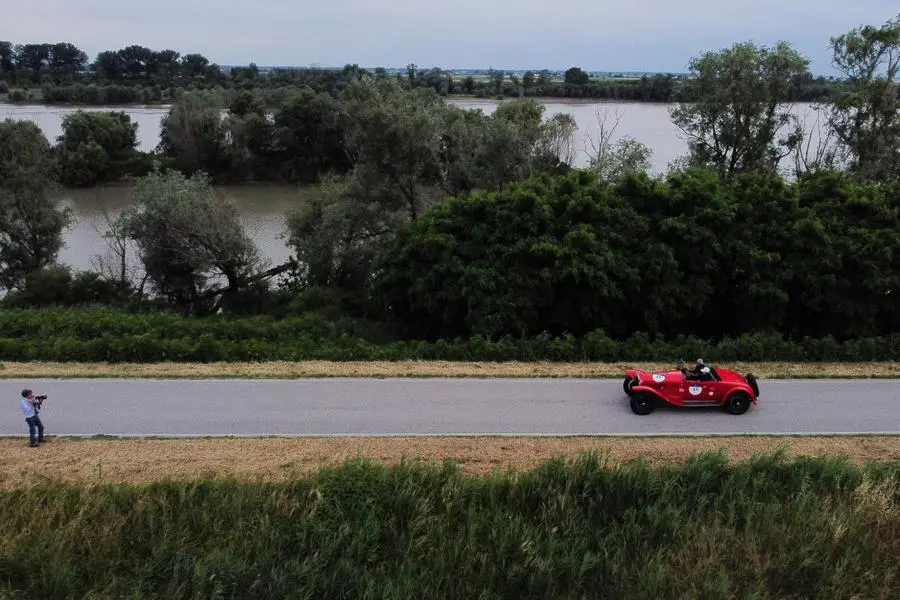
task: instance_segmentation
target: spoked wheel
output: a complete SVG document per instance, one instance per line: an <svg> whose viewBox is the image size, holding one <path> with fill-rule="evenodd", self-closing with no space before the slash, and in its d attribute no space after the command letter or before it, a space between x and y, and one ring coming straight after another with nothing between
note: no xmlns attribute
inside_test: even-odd
<svg viewBox="0 0 900 600"><path fill-rule="evenodd" d="M726 401L725 407L728 412L733 415L740 415L744 413L749 409L751 402L749 395L742 391L737 391L730 395Z"/></svg>
<svg viewBox="0 0 900 600"><path fill-rule="evenodd" d="M634 380L630 377L626 377L623 383L623 389L626 394L630 397L632 397L634 392L633 391Z"/></svg>
<svg viewBox="0 0 900 600"><path fill-rule="evenodd" d="M642 415L646 415L652 412L655 407L655 400L651 395L644 393L638 393L631 397L630 404L631 409L635 414Z"/></svg>

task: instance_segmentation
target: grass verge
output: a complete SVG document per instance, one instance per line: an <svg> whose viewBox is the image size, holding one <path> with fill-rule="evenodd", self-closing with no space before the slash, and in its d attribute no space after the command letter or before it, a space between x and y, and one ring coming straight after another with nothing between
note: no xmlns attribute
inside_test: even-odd
<svg viewBox="0 0 900 600"><path fill-rule="evenodd" d="M579 363L545 362L384 361L336 362L332 361L267 362L149 363L21 362L0 362L0 378L116 378L131 377L154 378L240 378L363 377L369 378L390 377L477 377L622 378L626 369L635 367L650 370L666 370L674 368L674 363L649 362L617 363L583 362ZM741 373L751 372L763 379L805 378L900 378L900 362L820 363L757 362L718 363L720 367L734 369Z"/></svg>
<svg viewBox="0 0 900 600"><path fill-rule="evenodd" d="M454 466L384 465L358 459L285 483L244 483L233 480L164 483L148 486L109 485L78 487L52 485L0 493L0 594L14 598L386 598L727 598L893 598L900 587L900 485L900 462L858 467L833 458L790 461L781 453L732 464L721 454L699 455L680 465L651 466L640 462L612 464L596 454L585 454L572 461L552 460L531 471L467 475Z"/></svg>
<svg viewBox="0 0 900 600"><path fill-rule="evenodd" d="M794 456L844 455L856 465L872 461L900 461L900 436L768 437L745 436L640 438L636 437L395 437L263 438L180 438L174 439L54 438L38 449L27 448L27 429L21 438L0 438L0 490L55 483L86 485L95 483L146 484L165 480L184 481L227 477L250 482L283 482L356 457L394 465L406 460L425 462L451 460L459 464L464 473L483 476L498 468L530 469L549 459L559 457L572 458L589 451L609 452L609 460L617 462L643 458L656 465L680 463L699 451L722 451L733 461L747 461L756 454L784 450Z"/></svg>

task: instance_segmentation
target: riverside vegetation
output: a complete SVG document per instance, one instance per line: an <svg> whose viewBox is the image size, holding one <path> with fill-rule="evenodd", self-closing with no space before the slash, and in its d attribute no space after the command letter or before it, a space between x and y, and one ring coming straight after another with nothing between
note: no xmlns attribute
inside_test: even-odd
<svg viewBox="0 0 900 600"><path fill-rule="evenodd" d="M900 548L900 462L854 466L834 458L800 458L790 461L778 453L730 465L722 454L697 455L682 464L651 467L643 462L609 464L594 453L569 462L554 459L531 471L466 476L456 465L380 465L357 459L284 483L252 483L233 480L165 482L148 485L47 485L0 492L0 546L0 587L7 597L276 598L301 597L533 598L628 597L781 598L785 597L890 598L900 585L896 556Z"/></svg>
<svg viewBox="0 0 900 600"><path fill-rule="evenodd" d="M714 360L896 361L900 307L900 103L896 83L900 17L879 27L859 27L831 40L835 63L847 74L842 90L820 108L826 124L822 145L813 150L784 98L809 62L785 43L766 49L747 42L694 58L686 85L699 101L675 105L670 116L689 139L689 154L658 178L647 173L648 148L628 137L614 144L603 134L588 167L572 168L573 122L565 113L544 120L541 107L529 98L503 102L492 115L447 105L435 90L361 72L333 90L304 89L287 97L271 114L260 96L246 89L234 98L223 119L216 95L201 91L181 94L162 122L160 147L153 154L135 152L135 126L124 113L76 113L66 118L60 139L52 145L32 122L6 120L0 127L0 286L3 290L0 360L121 360L142 361L446 359L463 360L667 360L699 354ZM135 173L132 204L108 225L109 254L90 271L76 272L55 263L70 215L51 200L55 187L115 181ZM278 179L316 186L298 188L297 208L286 216L289 263L266 265L231 205L216 194L216 182ZM793 164L790 175L779 170L787 156Z"/></svg>
<svg viewBox="0 0 900 600"><path fill-rule="evenodd" d="M683 85L683 76L663 73L638 77L593 77L578 67L571 67L561 74L544 69L516 73L490 69L483 75L460 75L438 68L423 69L412 63L400 71L381 67L369 70L355 64L336 69L308 68L277 68L262 70L254 63L225 69L198 53L183 54L171 49L157 50L137 45L100 52L91 63L86 53L69 42L16 44L0 40L0 94L9 102L44 102L50 104L104 105L165 103L175 101L184 91L209 90L229 98L242 91L256 91L270 103L293 90L306 87L334 94L362 74L371 74L380 79L393 79L410 87L431 89L443 96L568 98L655 102L691 101L692 87ZM802 102L826 99L842 88L840 81L802 71L796 73L780 100Z"/></svg>

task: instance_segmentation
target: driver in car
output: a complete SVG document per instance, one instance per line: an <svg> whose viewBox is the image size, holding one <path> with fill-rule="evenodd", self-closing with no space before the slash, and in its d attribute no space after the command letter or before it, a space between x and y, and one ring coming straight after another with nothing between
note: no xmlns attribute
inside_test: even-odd
<svg viewBox="0 0 900 600"><path fill-rule="evenodd" d="M698 358L695 363L695 367L687 371L685 378L686 380L695 381L703 381L712 379L710 368L706 366L702 358Z"/></svg>

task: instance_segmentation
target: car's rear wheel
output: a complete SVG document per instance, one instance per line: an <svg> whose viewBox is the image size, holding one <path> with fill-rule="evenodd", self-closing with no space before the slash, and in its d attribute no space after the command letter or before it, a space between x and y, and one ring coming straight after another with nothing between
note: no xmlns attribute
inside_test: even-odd
<svg viewBox="0 0 900 600"><path fill-rule="evenodd" d="M743 391L735 391L726 399L725 407L728 412L733 415L740 415L744 413L749 409L751 402L749 395Z"/></svg>
<svg viewBox="0 0 900 600"><path fill-rule="evenodd" d="M646 415L652 412L655 407L655 398L650 394L643 392L638 392L633 395L630 401L631 410L636 414L641 415Z"/></svg>
<svg viewBox="0 0 900 600"><path fill-rule="evenodd" d="M629 397L633 396L633 390L634 380L630 377L626 377L623 383L623 390Z"/></svg>

